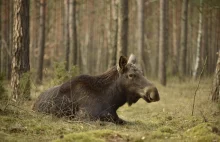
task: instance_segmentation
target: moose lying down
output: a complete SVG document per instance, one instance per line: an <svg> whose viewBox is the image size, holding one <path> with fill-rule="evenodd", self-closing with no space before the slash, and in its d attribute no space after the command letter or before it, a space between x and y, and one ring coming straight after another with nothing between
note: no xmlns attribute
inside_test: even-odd
<svg viewBox="0 0 220 142"><path fill-rule="evenodd" d="M83 75L78 76L74 78L69 81L62 84L54 87L41 94L38 99L33 106L33 110L44 113L53 114L59 117L65 116L69 117L73 117L79 115L83 112L83 113L88 115L91 120L95 120L108 121L113 122L117 124L122 124L126 122L119 118L116 112L116 110L127 102L129 106L136 102L142 97L147 103L158 101L160 100L159 94L157 88L144 77L142 71L137 68L135 56L132 54L128 60L123 56L120 57L119 63L118 67L113 67L104 73L100 75L95 76Z"/></svg>

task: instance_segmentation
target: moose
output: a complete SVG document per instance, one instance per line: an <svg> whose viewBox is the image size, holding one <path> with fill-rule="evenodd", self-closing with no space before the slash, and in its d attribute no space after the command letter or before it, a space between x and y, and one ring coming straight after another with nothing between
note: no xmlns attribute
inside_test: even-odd
<svg viewBox="0 0 220 142"><path fill-rule="evenodd" d="M94 76L86 75L81 75L77 76L66 82L62 84L49 89L40 95L36 101L33 106L34 111L40 112L48 114L52 114L58 117L66 117L73 118L83 113L91 120L96 120L112 122L118 124L123 124L127 123L119 117L116 112L118 108L125 104L127 102L129 106L137 102L141 97L148 103L155 102L160 100L159 94L157 88L148 80L144 77L143 73L140 69L136 64L136 58L132 53L128 59L123 56L120 57L118 65L111 68L102 74Z"/></svg>

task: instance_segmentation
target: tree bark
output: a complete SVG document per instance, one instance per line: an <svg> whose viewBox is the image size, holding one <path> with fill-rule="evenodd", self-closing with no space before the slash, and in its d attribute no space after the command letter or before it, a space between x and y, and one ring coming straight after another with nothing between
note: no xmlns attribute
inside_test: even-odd
<svg viewBox="0 0 220 142"><path fill-rule="evenodd" d="M11 85L13 90L12 91L12 96L14 100L16 100L20 97L21 93L23 93L24 96L29 98L30 96L30 91L29 80L27 84L22 84L25 85L25 88L22 88L24 92L22 92L21 87L20 80L22 76L21 75L26 72L30 71L29 60L29 1L23 0L15 0L14 3L14 16L13 35L13 51L12 68Z"/></svg>
<svg viewBox="0 0 220 142"><path fill-rule="evenodd" d="M69 34L70 48L72 52L71 53L71 63L72 61L71 65L77 65L77 51L78 53L77 49L78 51L77 46L77 38L76 23L76 0L69 0Z"/></svg>
<svg viewBox="0 0 220 142"><path fill-rule="evenodd" d="M160 29L159 40L159 65L158 70L159 68L158 75L159 79L161 84L165 86L166 84L166 62L165 55L167 43L166 38L166 22L167 24L166 17L166 12L167 12L166 8L168 1L162 0L160 0L160 26L159 31Z"/></svg>
<svg viewBox="0 0 220 142"><path fill-rule="evenodd" d="M176 2L177 1L173 0L172 9L173 16L172 20L173 24L173 35L172 33L173 37L173 57L172 62L173 60L172 69L172 74L175 75L177 74L178 70L178 51L177 36L177 27L176 18L177 20L176 16L176 12L177 12L176 8L177 4L176 6Z"/></svg>
<svg viewBox="0 0 220 142"><path fill-rule="evenodd" d="M30 100L30 88L31 90L30 81L30 63L29 56L30 40L29 27L30 29L29 18L30 20L29 12L30 2L27 0L23 0L24 9L24 13L22 23L23 36L22 47L23 48L22 55L22 74L27 73L24 78L25 78L23 83L26 83L24 84L23 85L23 95L26 99Z"/></svg>
<svg viewBox="0 0 220 142"><path fill-rule="evenodd" d="M187 15L188 11L188 0L183 0L182 4L181 23L181 30L180 45L181 43L180 48L180 56L179 73L181 80L183 76L186 75L186 67L187 45L187 25L188 19Z"/></svg>
<svg viewBox="0 0 220 142"><path fill-rule="evenodd" d="M11 35L10 28L11 28L10 25L11 25L10 20L11 17L9 16L12 14L10 14L13 10L9 8L11 8L10 3L11 5L11 1L7 2L9 1L2 1L2 24L3 22L2 27L2 43L1 41L2 45L2 71L5 75L7 78L8 80L10 77L10 72L9 72L11 68L10 66L9 68L9 60L10 62L9 57L10 55L11 57L10 52L10 46L9 48L10 42L10 33Z"/></svg>
<svg viewBox="0 0 220 142"><path fill-rule="evenodd" d="M159 62L158 59L159 53L158 55L159 49L159 43L158 39L159 35L159 29L160 17L159 19L160 14L159 12L160 10L156 11L158 12L155 12L153 19L156 22L153 25L152 30L151 28L153 34L152 35L153 44L151 44L152 48L150 49L152 54L154 55L149 58L152 58L152 64L151 62L152 68L151 76L155 78L158 78L158 70L159 64L158 66ZM160 7L159 3L154 3L152 7L148 7L152 9L151 11L152 11L153 13L154 9L159 9Z"/></svg>
<svg viewBox="0 0 220 142"><path fill-rule="evenodd" d="M36 82L37 84L41 84L42 83L43 75L43 71L44 57L45 41L45 11L46 1L44 0L40 0L40 21L39 36L39 53L38 64L37 75Z"/></svg>
<svg viewBox="0 0 220 142"><path fill-rule="evenodd" d="M111 16L112 22L111 27L110 40L109 57L110 57L109 62L109 66L108 66L109 68L115 65L116 65L117 55L117 47L118 31L118 2L117 4L116 0L111 0L111 4L112 10Z"/></svg>
<svg viewBox="0 0 220 142"><path fill-rule="evenodd" d="M12 58L11 56L12 52L13 36L13 20L14 22L13 16L13 12L12 8L13 10L13 5L14 1L9 1L9 25L8 34L9 32L8 37L8 47L7 51L8 49L7 60L7 77L9 81L11 78L11 70L12 64L11 66ZM24 3L25 5L25 2ZM28 9L29 11L29 8Z"/></svg>
<svg viewBox="0 0 220 142"><path fill-rule="evenodd" d="M68 70L69 70L69 58L70 52L69 54L70 50L70 42L69 37L70 39L69 34L69 0L64 0L64 39L65 55L65 62L66 60L65 69Z"/></svg>
<svg viewBox="0 0 220 142"><path fill-rule="evenodd" d="M39 8L39 0L33 0L31 6L30 4L32 12L29 14L31 14L30 17L30 53L32 56L30 59L30 63L32 67L36 69L37 67L38 62L36 52L38 48L39 36L39 32L35 30L40 28L39 23L39 16L40 18L39 11L40 13Z"/></svg>
<svg viewBox="0 0 220 142"><path fill-rule="evenodd" d="M202 28L202 19L203 11L202 0L200 0L200 6L199 21L198 29L197 44L196 54L196 58L193 74L193 79L195 80L197 78L199 65L200 61L200 56L201 44Z"/></svg>
<svg viewBox="0 0 220 142"><path fill-rule="evenodd" d="M220 95L220 51L219 49L218 56L218 61L217 61L215 73L214 78L213 84L212 95L212 101L217 102L219 101Z"/></svg>
<svg viewBox="0 0 220 142"><path fill-rule="evenodd" d="M0 75L2 72L2 1L0 0Z"/></svg>
<svg viewBox="0 0 220 142"><path fill-rule="evenodd" d="M118 31L117 48L117 60L118 62L121 55L127 56L127 46L128 30L128 1L126 0L119 0L118 9Z"/></svg>
<svg viewBox="0 0 220 142"><path fill-rule="evenodd" d="M145 67L143 58L144 56L144 49L143 51L144 47L144 0L137 0L137 53L138 61L141 66L141 69L145 70L144 66Z"/></svg>

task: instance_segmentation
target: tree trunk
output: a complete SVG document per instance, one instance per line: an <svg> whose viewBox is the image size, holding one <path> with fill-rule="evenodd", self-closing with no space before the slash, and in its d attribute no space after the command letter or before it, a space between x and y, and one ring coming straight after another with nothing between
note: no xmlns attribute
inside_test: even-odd
<svg viewBox="0 0 220 142"><path fill-rule="evenodd" d="M12 68L11 85L13 90L12 91L12 96L14 100L16 100L20 97L21 93L24 93L25 97L30 97L30 89L29 85L30 85L29 81L25 84L21 84L20 79L21 81L21 75L26 72L30 71L29 60L29 1L23 0L15 0L14 3L14 16L13 35L13 51ZM25 85L25 88L21 88L21 85ZM20 90L23 89L25 90ZM25 92L20 92L23 91Z"/></svg>
<svg viewBox="0 0 220 142"><path fill-rule="evenodd" d="M30 41L29 28L30 27L29 24L29 18L30 20L29 12L29 8L30 4L29 1L25 0L23 0L23 4L25 8L22 10L24 10L23 13L25 15L22 15L23 17L22 23L21 24L23 32L22 31L23 35L22 48L23 48L22 55L22 72L28 72L30 71L29 54L29 45Z"/></svg>
<svg viewBox="0 0 220 142"><path fill-rule="evenodd" d="M158 76L161 84L165 86L166 84L166 62L165 55L167 43L166 32L166 25L167 23L166 18L167 20L166 15L167 10L166 8L168 1L162 0L160 0L160 26L159 31L160 29L159 40L159 59Z"/></svg>
<svg viewBox="0 0 220 142"><path fill-rule="evenodd" d="M152 34L152 38L153 44L150 45L152 45L151 52L154 55L149 58L152 58L152 69L151 76L155 78L158 78L158 59L159 53L158 55L159 47L159 43L158 39L159 35L159 25L160 27L159 23L160 19L159 18L160 14L159 11L161 10L158 10L155 14L153 20L156 22L151 26L153 26L151 30L153 31L151 32L155 34ZM153 13L154 9L159 9L160 6L158 2L156 4L155 2L151 8ZM150 43L150 40L149 41Z"/></svg>
<svg viewBox="0 0 220 142"><path fill-rule="evenodd" d="M220 95L220 51L219 49L218 56L218 61L217 61L215 73L214 78L213 84L212 95L212 101L217 102L219 101Z"/></svg>
<svg viewBox="0 0 220 142"><path fill-rule="evenodd" d="M214 46L216 46L215 42L216 44L217 30L218 28L216 27L218 26L217 23L218 23L217 20L218 22L217 18L214 17L217 17L217 10L214 10L213 15L214 19L213 17L213 29L215 30L212 30L213 37L212 42L212 49L210 53L211 58L210 63L211 68L210 66L210 72L211 74L214 73L215 67L214 65L215 61L215 56L214 58L216 51L216 47Z"/></svg>
<svg viewBox="0 0 220 142"><path fill-rule="evenodd" d="M94 67L96 66L96 64L95 60L97 60L97 56L98 55L94 56L94 49L99 47L98 44L96 44L98 40L97 35L98 35L102 32L99 32L99 29L101 29L100 24L99 25L100 21L96 19L97 23L95 23L95 6L94 8L95 1L87 0L86 4L87 8L87 25L86 25L88 29L88 41L85 48L86 48L87 52L85 53L87 53L84 57L86 61L86 66L83 68L87 68L87 69L90 74L95 74L96 71ZM101 1L100 4L101 5L102 5ZM100 13L100 17L101 19L101 15ZM92 61L92 59L96 59L94 60ZM92 62L90 62L91 60ZM95 34L96 33L98 34Z"/></svg>
<svg viewBox="0 0 220 142"><path fill-rule="evenodd" d="M0 0L0 75L2 72L2 0Z"/></svg>
<svg viewBox="0 0 220 142"><path fill-rule="evenodd" d="M32 55L30 59L30 63L32 68L36 69L37 67L37 62L38 64L37 59L38 59L36 53L36 52L38 48L38 44L39 40L38 42L39 32L35 30L40 28L39 23L39 11L40 13L39 8L39 0L33 0L31 6L31 10L32 10L30 17L31 18L30 21L30 54Z"/></svg>
<svg viewBox="0 0 220 142"><path fill-rule="evenodd" d="M202 2L203 4L202 0L200 0L200 6L199 21L198 31L197 42L196 57L195 65L194 67L193 76L194 80L197 78L199 65L200 61L200 55L201 45L200 47L201 43L202 29L202 21L203 9Z"/></svg>
<svg viewBox="0 0 220 142"><path fill-rule="evenodd" d="M77 46L77 38L76 23L76 0L69 0L69 34L70 48L72 52L71 53L71 63L72 61L71 65L77 65L77 51L78 53L77 49L78 51Z"/></svg>
<svg viewBox="0 0 220 142"><path fill-rule="evenodd" d="M187 70L186 74L190 75L191 77L193 73L194 61L193 63L194 51L194 37L193 35L195 27L194 29L193 25L195 20L194 16L191 16L194 14L194 10L193 3L192 1L189 1L188 14L188 32L189 30L188 35L188 39L191 39L186 43L188 43L187 48L188 48L187 53Z"/></svg>
<svg viewBox="0 0 220 142"><path fill-rule="evenodd" d="M177 27L176 18L177 20L176 16L176 12L177 12L176 8L177 4L176 6L176 2L177 1L173 0L172 9L173 16L172 20L173 24L173 57L172 62L173 60L172 69L172 74L175 75L177 74L178 70L178 52L177 37Z"/></svg>
<svg viewBox="0 0 220 142"><path fill-rule="evenodd" d="M183 0L182 4L181 23L181 30L180 45L181 43L180 48L180 57L179 62L180 60L179 69L179 73L181 80L183 76L186 75L186 67L187 45L187 25L188 19L187 15L188 11L188 0Z"/></svg>
<svg viewBox="0 0 220 142"><path fill-rule="evenodd" d="M109 66L108 66L109 68L115 65L116 65L117 55L117 46L118 30L118 2L117 4L116 0L111 0L112 13L111 14L112 23L110 29L111 27L110 40L109 56L110 57L109 62Z"/></svg>
<svg viewBox="0 0 220 142"><path fill-rule="evenodd" d="M3 22L2 27L2 72L4 73L8 80L10 78L10 74L9 69L12 67L9 67L9 56L11 56L10 53L10 46L9 48L10 42L10 33L11 35L10 28L10 24L11 26L10 19L10 14L13 10L9 8L11 8L10 3L11 5L11 1L2 1L2 13L3 11L2 18L2 24Z"/></svg>
<svg viewBox="0 0 220 142"><path fill-rule="evenodd" d="M207 64L206 69L207 75L211 75L211 64L212 66L211 61L211 50L213 49L213 45L212 42L214 38L212 33L213 29L213 19L212 21L213 17L213 9L211 9L209 13L209 32L208 41L209 43L207 57L210 57L208 58L207 59Z"/></svg>
<svg viewBox="0 0 220 142"><path fill-rule="evenodd" d="M141 70L142 68L145 72L145 67L143 58L144 56L144 49L143 51L144 47L144 0L137 0L137 53L138 61L141 66Z"/></svg>
<svg viewBox="0 0 220 142"><path fill-rule="evenodd" d="M118 62L121 55L127 56L127 46L128 30L128 1L126 0L119 0L118 9L118 31L117 48L117 60Z"/></svg>
<svg viewBox="0 0 220 142"><path fill-rule="evenodd" d="M36 83L40 84L42 83L43 75L43 69L44 57L45 41L45 11L46 1L44 0L40 0L40 21L39 36L39 54L38 65L37 74Z"/></svg>
<svg viewBox="0 0 220 142"><path fill-rule="evenodd" d="M29 21L30 17L29 14L29 10L30 4L28 0L23 0L24 9L24 13L22 23L23 36L22 45L22 74L26 73L25 76L22 76L24 81L23 88L22 87L23 92L23 96L27 99L30 100L30 88L31 90L30 81L30 66L29 55L30 41L29 28L30 26Z"/></svg>
<svg viewBox="0 0 220 142"><path fill-rule="evenodd" d="M8 34L9 32L8 37L8 47L7 51L8 49L7 62L8 63L7 66L8 64L7 71L7 77L9 81L11 78L11 70L12 64L11 66L12 58L11 56L12 52L13 36L13 20L14 22L13 15L13 5L14 1L9 1L9 25ZM28 9L29 11L29 8Z"/></svg>
<svg viewBox="0 0 220 142"><path fill-rule="evenodd" d="M66 60L65 69L68 70L69 70L69 57L70 47L69 32L69 0L64 0L64 39L65 55L65 62Z"/></svg>

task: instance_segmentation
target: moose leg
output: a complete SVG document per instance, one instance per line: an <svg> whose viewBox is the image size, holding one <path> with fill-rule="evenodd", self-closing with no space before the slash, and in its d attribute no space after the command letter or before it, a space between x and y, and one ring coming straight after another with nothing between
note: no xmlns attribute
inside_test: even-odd
<svg viewBox="0 0 220 142"><path fill-rule="evenodd" d="M116 112L110 113L111 112L107 112L102 114L99 116L99 119L102 121L114 122L113 123L122 125L127 123L125 122L127 121L122 120L124 119L119 118Z"/></svg>

